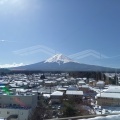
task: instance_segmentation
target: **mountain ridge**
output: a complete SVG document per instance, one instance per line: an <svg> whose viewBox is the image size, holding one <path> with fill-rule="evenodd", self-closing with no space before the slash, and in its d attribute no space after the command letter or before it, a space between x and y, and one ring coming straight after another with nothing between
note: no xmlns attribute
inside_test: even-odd
<svg viewBox="0 0 120 120"><path fill-rule="evenodd" d="M79 63L74 61L67 57L62 54L58 54L56 55L55 55L52 57L44 61L28 65L22 66L11 68L9 69L12 70L27 70L25 71L29 70L27 71L31 70L44 71L109 71L107 72L111 71L115 71L115 68L104 67L102 66L91 65Z"/></svg>

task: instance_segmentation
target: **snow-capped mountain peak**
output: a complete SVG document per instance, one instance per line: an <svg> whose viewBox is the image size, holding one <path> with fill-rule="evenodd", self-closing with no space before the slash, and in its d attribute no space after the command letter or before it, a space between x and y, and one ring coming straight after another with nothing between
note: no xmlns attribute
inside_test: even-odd
<svg viewBox="0 0 120 120"><path fill-rule="evenodd" d="M55 62L61 64L59 63L64 63L73 62L71 59L66 56L65 56L62 54L57 54L52 57L46 60L44 63L54 63Z"/></svg>

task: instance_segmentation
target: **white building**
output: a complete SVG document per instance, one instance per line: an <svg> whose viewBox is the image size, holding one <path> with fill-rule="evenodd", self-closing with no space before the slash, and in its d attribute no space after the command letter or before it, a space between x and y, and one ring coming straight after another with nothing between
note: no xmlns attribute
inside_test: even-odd
<svg viewBox="0 0 120 120"><path fill-rule="evenodd" d="M0 117L8 119L9 118L16 120L28 120L28 118L30 114L30 113L32 110L33 109L37 106L37 95L29 93L20 93L9 95L1 93L0 96Z"/></svg>
<svg viewBox="0 0 120 120"><path fill-rule="evenodd" d="M83 81L79 81L78 84L78 86L86 85L87 84Z"/></svg>

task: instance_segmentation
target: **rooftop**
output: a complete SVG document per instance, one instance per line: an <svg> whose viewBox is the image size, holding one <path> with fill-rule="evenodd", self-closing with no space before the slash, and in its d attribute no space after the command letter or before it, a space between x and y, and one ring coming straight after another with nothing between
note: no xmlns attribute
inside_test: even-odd
<svg viewBox="0 0 120 120"><path fill-rule="evenodd" d="M57 91L56 91L52 93L51 96L63 96L63 92Z"/></svg>
<svg viewBox="0 0 120 120"><path fill-rule="evenodd" d="M104 90L105 93L120 93L120 86L109 86L108 89Z"/></svg>
<svg viewBox="0 0 120 120"><path fill-rule="evenodd" d="M68 91L70 90L66 91L66 95L83 95L83 91Z"/></svg>
<svg viewBox="0 0 120 120"><path fill-rule="evenodd" d="M120 94L118 93L101 93L101 95L99 94L97 94L97 97L101 97L110 98L119 98L120 100Z"/></svg>

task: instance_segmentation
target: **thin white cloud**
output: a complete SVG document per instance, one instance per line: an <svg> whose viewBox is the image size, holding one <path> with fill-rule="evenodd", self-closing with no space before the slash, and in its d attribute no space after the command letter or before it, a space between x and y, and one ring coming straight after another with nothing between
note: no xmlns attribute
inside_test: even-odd
<svg viewBox="0 0 120 120"><path fill-rule="evenodd" d="M21 63L14 63L10 64L0 64L0 68L7 68L14 67L23 66L25 64Z"/></svg>
<svg viewBox="0 0 120 120"><path fill-rule="evenodd" d="M4 39L0 40L0 42L5 42L7 40L2 40Z"/></svg>

